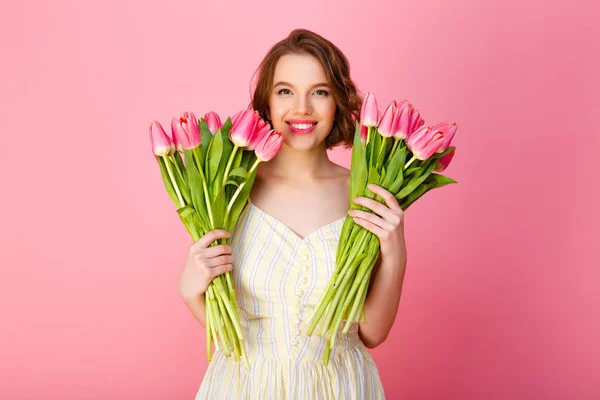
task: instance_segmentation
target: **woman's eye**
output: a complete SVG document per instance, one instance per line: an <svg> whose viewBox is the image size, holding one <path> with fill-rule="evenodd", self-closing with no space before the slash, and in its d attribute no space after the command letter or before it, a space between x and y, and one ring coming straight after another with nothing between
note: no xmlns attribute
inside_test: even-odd
<svg viewBox="0 0 600 400"><path fill-rule="evenodd" d="M286 93L281 93L285 91L289 92L289 89L282 89L278 91L277 94L288 94Z"/></svg>
<svg viewBox="0 0 600 400"><path fill-rule="evenodd" d="M322 92L323 94L323 96L328 96L329 94L327 91L323 90L317 90L316 93Z"/></svg>

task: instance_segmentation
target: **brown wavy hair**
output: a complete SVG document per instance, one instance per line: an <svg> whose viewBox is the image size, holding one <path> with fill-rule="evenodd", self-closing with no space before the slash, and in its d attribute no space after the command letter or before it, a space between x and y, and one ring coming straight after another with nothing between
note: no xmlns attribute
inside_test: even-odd
<svg viewBox="0 0 600 400"><path fill-rule="evenodd" d="M338 145L343 145L347 148L352 147L355 128L355 121L359 119L363 99L358 95L356 87L350 76L350 67L347 57L330 41L315 33L305 29L295 29L284 39L274 45L261 62L254 75L258 73L258 77L249 107L259 112L260 116L272 126L272 122L267 117L267 112L269 108L269 97L272 90L275 68L280 57L287 54L311 55L318 59L325 73L337 106L333 126L325 141L326 150Z"/></svg>

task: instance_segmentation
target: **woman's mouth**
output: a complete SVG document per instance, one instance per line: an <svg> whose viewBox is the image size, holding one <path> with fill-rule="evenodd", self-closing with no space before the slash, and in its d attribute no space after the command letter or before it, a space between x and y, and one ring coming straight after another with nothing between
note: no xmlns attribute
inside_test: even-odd
<svg viewBox="0 0 600 400"><path fill-rule="evenodd" d="M318 122L317 121L311 122L307 122L299 123L286 121L292 132L298 134L308 134L312 132L315 128Z"/></svg>

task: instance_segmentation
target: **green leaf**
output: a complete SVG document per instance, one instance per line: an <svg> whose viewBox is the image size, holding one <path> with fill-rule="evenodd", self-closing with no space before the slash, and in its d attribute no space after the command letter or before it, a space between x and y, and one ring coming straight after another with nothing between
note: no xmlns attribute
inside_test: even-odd
<svg viewBox="0 0 600 400"><path fill-rule="evenodd" d="M242 178L242 181L247 179L248 174L246 168L240 167L240 165L242 162L245 151L241 148L238 148L236 152L234 160L230 168L232 169L229 174L228 181L230 177L240 177L239 173L243 170L245 174ZM236 188L231 186L226 187L227 200L231 199ZM238 181L240 180L235 180Z"/></svg>
<svg viewBox="0 0 600 400"><path fill-rule="evenodd" d="M223 145L222 136L219 130L214 136L213 136L209 145L207 158L206 161L206 178L208 181L208 186L212 189L213 193L217 193L219 184L217 177L220 177L219 170L222 161L223 155Z"/></svg>
<svg viewBox="0 0 600 400"><path fill-rule="evenodd" d="M454 183L457 183L457 181L443 175L434 173L434 174L429 175L422 185L421 185L409 195L400 202L400 205L403 210L405 210L412 204L431 189L443 187L443 186Z"/></svg>
<svg viewBox="0 0 600 400"><path fill-rule="evenodd" d="M225 191L225 187L220 188L214 201L212 204L212 209L213 217L214 229L224 229L224 223L227 207L227 201Z"/></svg>
<svg viewBox="0 0 600 400"><path fill-rule="evenodd" d="M231 126L231 121L229 117L220 130L223 146L223 152L221 161L220 166L220 170L224 171L226 167L230 157L233 151L234 145L231 141L229 137L229 133ZM236 151L241 151L241 148ZM224 176L223 180L226 180Z"/></svg>
<svg viewBox="0 0 600 400"><path fill-rule="evenodd" d="M404 172L404 176L405 178L410 176L411 175L416 171L420 170L421 168L421 166L414 166L409 168Z"/></svg>
<svg viewBox="0 0 600 400"><path fill-rule="evenodd" d="M213 135L212 135L204 118L199 119L199 124L201 139L201 145L200 149L201 155L200 160L204 161L205 160L208 147ZM204 168L204 165L198 167L200 168Z"/></svg>
<svg viewBox="0 0 600 400"><path fill-rule="evenodd" d="M232 176L242 177L244 180L247 179L248 175L248 173L246 169L241 167L239 167L234 169L229 173L229 177L228 178Z"/></svg>
<svg viewBox="0 0 600 400"><path fill-rule="evenodd" d="M238 166L243 168L248 171L251 167L254 161L253 162L252 158L256 158L255 152L253 151L245 150L244 152L243 150L243 155L241 160Z"/></svg>
<svg viewBox="0 0 600 400"><path fill-rule="evenodd" d="M179 200L176 193L172 183L165 165L165 161L168 162L161 156L155 156L158 162L163 182L168 193L173 202L179 207Z"/></svg>
<svg viewBox="0 0 600 400"><path fill-rule="evenodd" d="M233 180L230 180L226 182L224 186L228 185L232 184L230 185L235 185L237 187L241 186L239 185L241 184Z"/></svg>
<svg viewBox="0 0 600 400"><path fill-rule="evenodd" d="M257 167L245 182L238 188L240 191L228 214L228 220L227 225L225 228L228 232L232 232L238 219L247 203L248 197L255 180L258 169Z"/></svg>
<svg viewBox="0 0 600 400"><path fill-rule="evenodd" d="M189 205L179 208L177 211L184 225L188 231L192 236L193 240L196 241L200 239L209 230L202 221L193 207Z"/></svg>
<svg viewBox="0 0 600 400"><path fill-rule="evenodd" d="M230 130L232 126L232 122L230 117L228 117L221 129L222 134L226 137L230 136L229 135ZM230 144L231 142L233 147L233 144L230 140Z"/></svg>
<svg viewBox="0 0 600 400"><path fill-rule="evenodd" d="M382 150L378 153L377 162L376 166L382 166L387 158L390 151L394 143L394 141L393 137L385 138L386 137L381 137L381 146Z"/></svg>
<svg viewBox="0 0 600 400"><path fill-rule="evenodd" d="M178 151L173 154L173 158L176 160L173 166L173 172L175 181L184 199L186 204L191 204L191 196L190 192L189 185L186 178L187 178L184 174L186 173L184 164Z"/></svg>
<svg viewBox="0 0 600 400"><path fill-rule="evenodd" d="M371 136L372 140L370 140L370 144L372 144L371 153L369 153L368 164L369 168L372 168L375 164L377 160L382 143L382 137L381 135L374 126L371 131Z"/></svg>
<svg viewBox="0 0 600 400"><path fill-rule="evenodd" d="M436 160L427 160L423 165L421 171L415 172L411 178L395 197L398 199L401 199L407 196L414 190L430 175L434 168L436 164Z"/></svg>
<svg viewBox="0 0 600 400"><path fill-rule="evenodd" d="M360 137L360 126L358 120L356 124L354 140L352 152L350 175L350 209L356 209L360 208L353 202L354 198L364 193L367 182L367 162L365 156L365 150L362 146L362 143Z"/></svg>
<svg viewBox="0 0 600 400"><path fill-rule="evenodd" d="M441 153L434 153L428 160L438 159L454 151L455 151L455 147L453 147L451 146L443 152Z"/></svg>
<svg viewBox="0 0 600 400"><path fill-rule="evenodd" d="M369 174L368 183L379 185L380 185L380 175L376 168L372 166L369 170ZM380 201L380 199L376 194L369 190L365 190L363 196ZM364 210L368 212L372 212L369 208L363 207L361 206L360 210Z"/></svg>
<svg viewBox="0 0 600 400"><path fill-rule="evenodd" d="M179 151L177 151L172 155L176 162L178 167L180 171L184 171L185 169L185 167Z"/></svg>
<svg viewBox="0 0 600 400"><path fill-rule="evenodd" d="M403 181L403 168L405 164L406 156L407 152L405 147L397 150L390 160L388 164L388 169L384 180L382 186L392 193L397 193L402 185Z"/></svg>
<svg viewBox="0 0 600 400"><path fill-rule="evenodd" d="M208 213L204 194L202 178L194 160L193 155L191 150L184 150L184 158L187 175L187 179L189 184L191 196L191 202L194 208L199 215L202 221L209 221Z"/></svg>

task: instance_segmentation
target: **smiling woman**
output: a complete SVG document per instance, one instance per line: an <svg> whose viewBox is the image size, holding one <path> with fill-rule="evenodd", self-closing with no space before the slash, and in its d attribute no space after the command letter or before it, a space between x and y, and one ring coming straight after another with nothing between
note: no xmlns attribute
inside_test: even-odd
<svg viewBox="0 0 600 400"><path fill-rule="evenodd" d="M305 30L295 30L285 39L273 46L259 67L259 75L251 105L284 139L282 148L272 160L260 164L250 195L251 201L240 217L231 236L234 262L232 271L240 308L240 319L251 369L216 351L195 399L381 399L385 397L377 368L362 339L358 323L353 324L347 335L340 334L326 366L322 362L327 340L317 335L307 336L308 322L335 268L335 257L343 223L349 206L349 171L329 160L326 150L338 145L352 146L355 122L359 117L362 102L349 75L350 68L346 58L335 45L315 33ZM370 348L380 342L370 337L367 342Z"/></svg>
<svg viewBox="0 0 600 400"><path fill-rule="evenodd" d="M273 46L256 71L259 72L251 107L259 111L261 117L269 121L274 129L282 128L280 114L272 115L271 111L297 107L296 112L307 112L306 108L316 107L316 113L333 113L331 126L322 128L328 133L325 142L326 150L342 144L347 148L351 148L354 129L354 122L358 119L363 100L358 96L355 84L350 77L350 65L345 55L330 41L308 30L296 29L285 39Z"/></svg>

